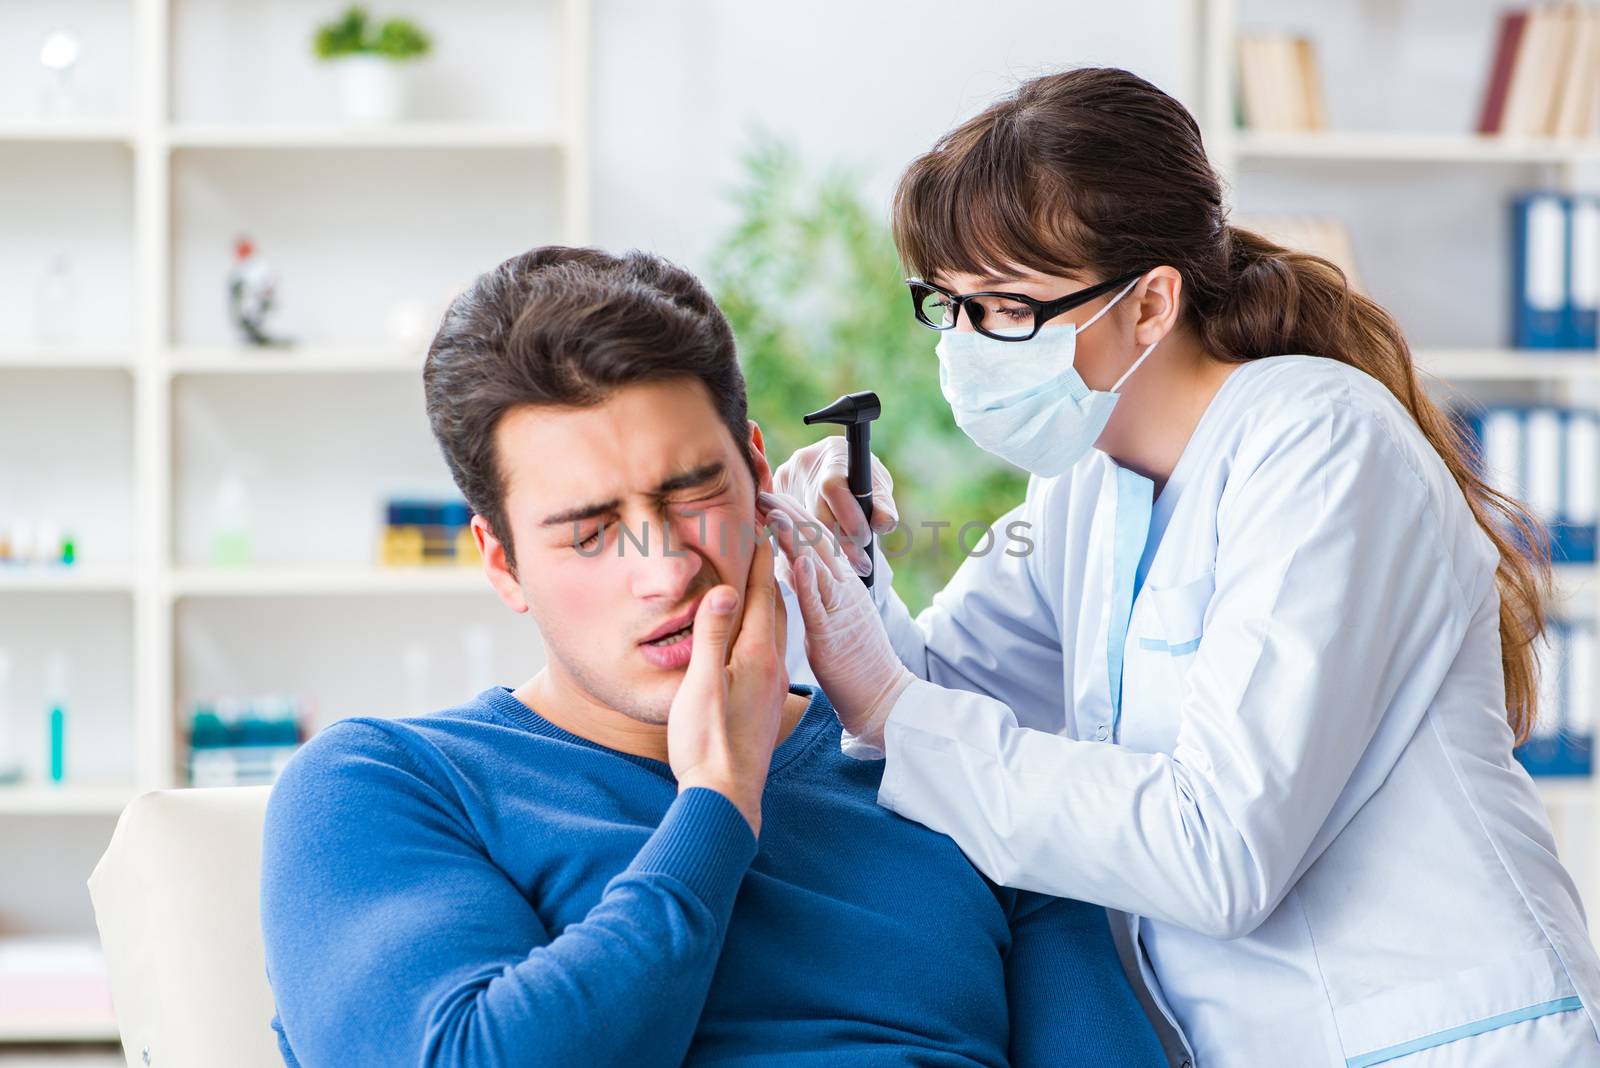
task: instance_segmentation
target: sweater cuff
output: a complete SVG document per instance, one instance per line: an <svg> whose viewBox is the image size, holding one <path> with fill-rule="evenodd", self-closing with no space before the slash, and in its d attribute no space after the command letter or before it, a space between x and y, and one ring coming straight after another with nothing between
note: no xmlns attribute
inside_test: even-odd
<svg viewBox="0 0 1600 1068"><path fill-rule="evenodd" d="M745 818L733 803L712 788L693 787L679 794L656 829L628 867L629 874L659 874L669 876L684 884L717 915L724 918L730 913L739 886L757 851L757 840Z"/></svg>

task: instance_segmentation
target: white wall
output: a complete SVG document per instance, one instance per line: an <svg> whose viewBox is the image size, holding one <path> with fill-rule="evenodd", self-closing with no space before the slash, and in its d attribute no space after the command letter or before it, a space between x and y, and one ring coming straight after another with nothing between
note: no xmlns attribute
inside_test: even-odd
<svg viewBox="0 0 1600 1068"><path fill-rule="evenodd" d="M943 132L1025 77L1068 66L1095 63L1122 65L1183 96L1186 70L1173 23L1190 7L1182 0L1134 0L1113 5L1081 2L1016 2L998 6L936 0L921 3L820 0L801 5L724 0L598 0L595 6L594 142L594 242L606 248L644 247L703 271L718 238L733 222L727 192L741 181L740 157L758 126L794 144L813 168L844 164L864 175L866 195L884 208L901 168Z"/></svg>

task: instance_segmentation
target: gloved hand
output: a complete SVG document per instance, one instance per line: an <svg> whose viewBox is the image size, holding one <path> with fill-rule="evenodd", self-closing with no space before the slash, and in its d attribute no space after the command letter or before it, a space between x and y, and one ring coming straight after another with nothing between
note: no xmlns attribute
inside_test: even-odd
<svg viewBox="0 0 1600 1068"><path fill-rule="evenodd" d="M848 485L848 456L845 437L834 434L795 451L772 475L775 493L791 498L828 530L842 534L844 553L858 574L865 575L871 570L864 548L868 535L868 524ZM870 527L881 535L890 531L898 524L898 514L892 496L894 479L877 458L872 457L872 493L873 515Z"/></svg>
<svg viewBox="0 0 1600 1068"><path fill-rule="evenodd" d="M794 591L805 623L805 646L810 667L846 729L845 753L862 758L882 757L883 727L897 699L914 678L897 656L868 590L845 558L837 540L792 497L764 492L758 495L758 509L778 541L777 575Z"/></svg>

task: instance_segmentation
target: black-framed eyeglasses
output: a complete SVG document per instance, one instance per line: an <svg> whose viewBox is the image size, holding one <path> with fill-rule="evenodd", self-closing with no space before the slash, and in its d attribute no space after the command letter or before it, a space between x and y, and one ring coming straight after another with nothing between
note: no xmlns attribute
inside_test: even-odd
<svg viewBox="0 0 1600 1068"><path fill-rule="evenodd" d="M1146 272L1141 269L1050 301L1041 301L1019 293L984 291L957 295L920 278L905 279L913 301L915 317L922 325L938 331L953 329L958 323L959 313L964 306L970 322L980 334L1002 341L1025 341L1033 338L1045 323L1065 312L1122 287Z"/></svg>

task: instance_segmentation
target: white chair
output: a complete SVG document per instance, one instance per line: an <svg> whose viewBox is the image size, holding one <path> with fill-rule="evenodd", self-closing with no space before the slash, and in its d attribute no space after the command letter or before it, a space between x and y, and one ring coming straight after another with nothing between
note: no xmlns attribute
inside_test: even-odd
<svg viewBox="0 0 1600 1068"><path fill-rule="evenodd" d="M110 844L87 881L111 980L114 1008L129 1068L283 1068L270 1022L275 1006L266 977L259 919L259 887L263 822L270 786L160 791L140 796L122 813Z"/></svg>

